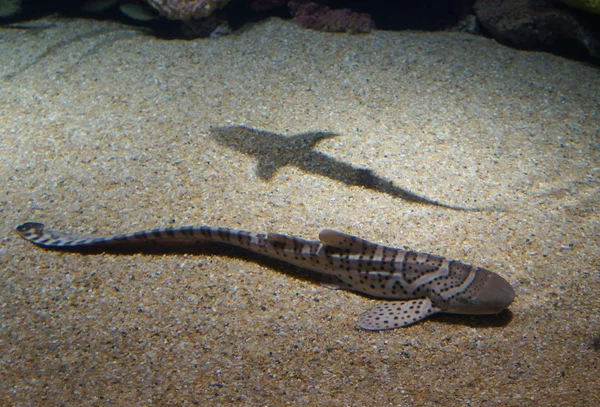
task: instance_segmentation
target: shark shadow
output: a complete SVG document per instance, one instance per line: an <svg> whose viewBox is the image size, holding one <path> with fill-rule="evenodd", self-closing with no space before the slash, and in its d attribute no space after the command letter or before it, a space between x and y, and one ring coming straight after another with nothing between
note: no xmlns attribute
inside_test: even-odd
<svg viewBox="0 0 600 407"><path fill-rule="evenodd" d="M222 145L251 156L257 158L257 176L266 181L271 179L280 168L287 166L295 166L306 172L330 178L350 186L359 186L411 202L464 211L481 211L481 208L472 208L442 203L397 186L391 181L378 175L370 169L357 167L315 150L316 144L323 140L339 136L338 134L326 132L312 132L289 136L258 130L242 126L216 127L210 130L210 137Z"/></svg>

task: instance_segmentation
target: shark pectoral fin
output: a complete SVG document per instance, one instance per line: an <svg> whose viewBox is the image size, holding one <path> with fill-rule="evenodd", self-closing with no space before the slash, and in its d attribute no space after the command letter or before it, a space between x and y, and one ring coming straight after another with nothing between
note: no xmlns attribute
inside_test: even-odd
<svg viewBox="0 0 600 407"><path fill-rule="evenodd" d="M265 181L271 180L278 170L286 164L284 163L277 163L272 161L267 157L259 156L258 161L256 165L256 175L261 179Z"/></svg>
<svg viewBox="0 0 600 407"><path fill-rule="evenodd" d="M323 229L319 234L319 240L325 245L345 249L350 251L350 253L357 252L362 252L366 247L375 246L375 244L351 235L329 229Z"/></svg>
<svg viewBox="0 0 600 407"><path fill-rule="evenodd" d="M410 325L440 311L438 307L434 306L430 299L426 298L419 298L419 299L399 301L380 302L372 309L360 315L359 320L360 327L366 330L382 330L398 328Z"/></svg>

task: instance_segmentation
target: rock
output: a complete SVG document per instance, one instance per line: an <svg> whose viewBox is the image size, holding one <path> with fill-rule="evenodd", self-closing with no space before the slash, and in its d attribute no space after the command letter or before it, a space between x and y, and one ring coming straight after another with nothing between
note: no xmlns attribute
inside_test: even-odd
<svg viewBox="0 0 600 407"><path fill-rule="evenodd" d="M301 27L312 29L331 32L366 33L370 32L374 27L374 23L369 14L363 13L356 13L349 9L333 9L323 5L317 1L307 0L293 0L288 3L289 9L295 20Z"/></svg>
<svg viewBox="0 0 600 407"><path fill-rule="evenodd" d="M588 56L600 61L600 35L596 27L600 27L600 17L586 15L566 7L556 6L552 0L477 0L474 5L474 11L483 28L499 41L521 48L543 50L571 57L579 57Z"/></svg>
<svg viewBox="0 0 600 407"><path fill-rule="evenodd" d="M120 5L119 8L122 13L128 17L135 20L140 21L146 21L144 22L155 20L158 18L158 14L157 14L155 9L151 9L148 4L142 3L137 3L129 2Z"/></svg>
<svg viewBox="0 0 600 407"><path fill-rule="evenodd" d="M207 17L198 19L191 19L182 21L182 33L184 37L189 39L196 38L207 38L205 37L215 38L230 34L231 30L225 16L219 13L216 13Z"/></svg>
<svg viewBox="0 0 600 407"><path fill-rule="evenodd" d="M181 20L185 21L197 18L202 18L210 16L215 11L224 7L230 0L146 0L150 6L154 7L162 15L171 20Z"/></svg>
<svg viewBox="0 0 600 407"><path fill-rule="evenodd" d="M562 2L572 7L591 13L596 14L600 14L600 0L562 0Z"/></svg>
<svg viewBox="0 0 600 407"><path fill-rule="evenodd" d="M0 18L6 18L11 17L18 14L21 10L22 6L22 0L0 0Z"/></svg>

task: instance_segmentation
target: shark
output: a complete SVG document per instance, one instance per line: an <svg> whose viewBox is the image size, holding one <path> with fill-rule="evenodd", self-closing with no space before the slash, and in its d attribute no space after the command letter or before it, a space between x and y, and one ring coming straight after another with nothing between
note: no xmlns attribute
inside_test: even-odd
<svg viewBox="0 0 600 407"><path fill-rule="evenodd" d="M405 327L438 313L477 315L498 314L512 303L515 297L515 292L510 283L497 273L436 255L384 246L341 232L326 228L320 232L318 242L276 233L258 233L228 228L207 226L167 228L108 236L79 236L48 230L42 223L28 222L17 227L16 232L27 241L43 248L59 250L72 250L122 248L129 245L162 244L167 245L217 243L239 248L319 273L326 278L328 287L354 291L379 300L374 307L359 316L359 326L363 329L373 331Z"/></svg>

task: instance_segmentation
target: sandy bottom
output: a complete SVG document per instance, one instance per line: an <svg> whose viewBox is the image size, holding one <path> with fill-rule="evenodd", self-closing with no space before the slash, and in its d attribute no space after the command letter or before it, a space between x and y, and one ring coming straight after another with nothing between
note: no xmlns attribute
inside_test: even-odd
<svg viewBox="0 0 600 407"><path fill-rule="evenodd" d="M547 54L517 51L484 38L458 33L377 32L364 36L334 35L303 30L277 18L216 40L162 41L135 29L109 22L47 19L0 30L0 145L1 213L0 276L0 400L2 405L150 405L475 406L591 406L600 404L599 140L600 72L595 68ZM518 296L508 311L493 317L440 315L403 329L371 333L357 329L357 315L373 306L374 300L346 291L334 291L279 269L242 258L207 253L111 254L86 255L45 251L21 240L12 230L24 221L37 221L62 232L109 234L178 225L208 225L277 232L315 239L322 228L334 228L377 242L446 256L496 271L512 283ZM431 201L417 203L411 193Z"/></svg>

